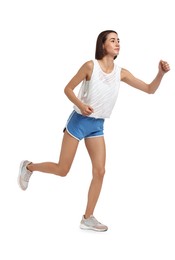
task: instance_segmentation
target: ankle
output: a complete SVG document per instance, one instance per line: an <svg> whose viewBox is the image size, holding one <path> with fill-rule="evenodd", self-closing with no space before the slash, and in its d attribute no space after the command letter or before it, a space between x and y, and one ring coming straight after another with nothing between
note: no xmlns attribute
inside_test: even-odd
<svg viewBox="0 0 175 260"><path fill-rule="evenodd" d="M92 214L84 214L84 218L86 219L90 218L91 215L92 217Z"/></svg>
<svg viewBox="0 0 175 260"><path fill-rule="evenodd" d="M26 168L28 171L32 172L32 168L31 167L32 163L31 163L27 165Z"/></svg>

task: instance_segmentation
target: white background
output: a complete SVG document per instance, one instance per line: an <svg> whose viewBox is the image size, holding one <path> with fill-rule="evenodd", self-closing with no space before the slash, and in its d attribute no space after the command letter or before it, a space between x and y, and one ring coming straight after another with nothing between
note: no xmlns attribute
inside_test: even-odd
<svg viewBox="0 0 175 260"><path fill-rule="evenodd" d="M0 259L6 260L17 259L34 260L43 259L56 260L83 259L156 260L175 260L175 188L175 166L174 162L175 146L175 126L174 122L175 100L174 48L175 44L174 29L175 23L173 1L150 1L129 0L115 1L111 0L94 2L79 0L72 1L40 0L20 1L0 0L0 86L1 90L0 101L1 124L0 147L1 156L0 191L0 236L1 242ZM103 189L95 213L96 218L110 227L106 233L85 232L79 229L79 223L85 210L87 193L91 176L91 165L83 141L81 142L73 165L69 175L65 179L42 173L34 173L26 193L19 189L17 182L18 171L21 160L26 159L36 162L49 161L57 161L63 134L62 130L72 109L72 105L63 92L64 87L84 62L94 58L96 39L101 30L112 29L118 32L121 42L121 51L115 63L128 69L137 77L149 83L156 76L159 59L168 60L172 70L165 75L160 87L154 95L145 94L122 83L117 103L110 119L105 122L105 130L107 153L106 174Z"/></svg>

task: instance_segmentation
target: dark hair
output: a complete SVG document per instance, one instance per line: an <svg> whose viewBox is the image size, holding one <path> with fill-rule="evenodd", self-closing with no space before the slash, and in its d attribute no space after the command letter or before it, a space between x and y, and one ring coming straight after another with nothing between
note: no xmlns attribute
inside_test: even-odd
<svg viewBox="0 0 175 260"><path fill-rule="evenodd" d="M97 39L96 44L95 59L101 60L106 54L105 49L104 51L103 45L105 42L109 33L116 33L117 35L117 32L113 30L104 30L106 31L102 31L98 36ZM115 59L117 56L114 57L114 58Z"/></svg>

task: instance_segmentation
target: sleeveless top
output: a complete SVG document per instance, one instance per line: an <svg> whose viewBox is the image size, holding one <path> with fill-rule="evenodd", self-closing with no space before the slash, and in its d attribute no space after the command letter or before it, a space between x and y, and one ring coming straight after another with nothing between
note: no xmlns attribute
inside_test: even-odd
<svg viewBox="0 0 175 260"><path fill-rule="evenodd" d="M101 118L109 118L111 114L117 99L120 83L120 78L121 68L114 63L114 67L111 73L105 73L101 68L97 60L93 60L94 64L92 75L90 80L85 80L83 81L78 94L78 98L85 104L89 105L94 109L94 113L93 113L88 117ZM77 106L74 105L74 109L77 113L82 114L80 110Z"/></svg>

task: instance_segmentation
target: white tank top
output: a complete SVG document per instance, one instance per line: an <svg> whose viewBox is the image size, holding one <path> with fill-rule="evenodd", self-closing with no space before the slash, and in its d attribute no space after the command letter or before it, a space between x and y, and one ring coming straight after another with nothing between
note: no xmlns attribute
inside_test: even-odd
<svg viewBox="0 0 175 260"><path fill-rule="evenodd" d="M120 78L121 68L115 64L114 63L114 68L111 73L105 73L101 68L97 60L93 60L94 64L93 70L90 81L85 80L83 81L78 94L78 98L85 104L89 105L94 109L94 113L91 114L90 117L99 118L109 118L111 114L117 99L120 83ZM75 111L80 114L81 114L81 112L77 106L74 106Z"/></svg>

